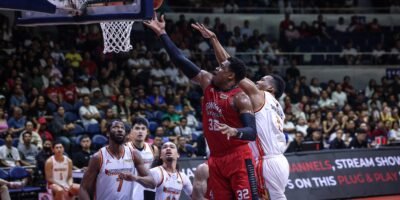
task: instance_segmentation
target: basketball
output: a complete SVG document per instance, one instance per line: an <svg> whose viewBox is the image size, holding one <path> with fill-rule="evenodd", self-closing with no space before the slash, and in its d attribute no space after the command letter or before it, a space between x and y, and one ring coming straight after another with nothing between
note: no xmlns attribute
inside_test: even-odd
<svg viewBox="0 0 400 200"><path fill-rule="evenodd" d="M154 10L156 10L161 7L162 3L163 5L163 0L154 0L153 3Z"/></svg>

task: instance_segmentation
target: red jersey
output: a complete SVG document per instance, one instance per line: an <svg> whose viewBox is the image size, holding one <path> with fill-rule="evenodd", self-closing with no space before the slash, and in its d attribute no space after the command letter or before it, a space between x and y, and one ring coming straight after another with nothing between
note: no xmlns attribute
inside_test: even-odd
<svg viewBox="0 0 400 200"><path fill-rule="evenodd" d="M229 91L218 91L215 87L210 84L205 90L204 95L204 99L202 105L203 122L203 126L204 134L210 149L211 156L220 156L224 155L228 152L242 145L247 145L249 141L242 140L232 137L228 140L226 135L217 130L216 123L222 123L226 124L231 127L238 128L243 127L242 123L240 119L238 110L234 106L234 96L238 93L243 91L239 88L236 88Z"/></svg>

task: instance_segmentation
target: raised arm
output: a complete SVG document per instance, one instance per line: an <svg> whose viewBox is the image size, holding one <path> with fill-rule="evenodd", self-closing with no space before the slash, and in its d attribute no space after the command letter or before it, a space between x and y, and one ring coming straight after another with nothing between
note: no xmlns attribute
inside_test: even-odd
<svg viewBox="0 0 400 200"><path fill-rule="evenodd" d="M172 41L167 34L165 30L165 24L164 15L162 15L159 20L155 12L153 19L149 21L142 22L148 27L154 31L161 40L166 50L174 64L180 69L181 69L184 74L193 81L197 82L204 90L211 82L212 74L206 71L202 70L192 62L184 56L184 55L176 46Z"/></svg>
<svg viewBox="0 0 400 200"><path fill-rule="evenodd" d="M197 23L195 24L191 24L192 27L197 30L201 33L203 37L209 39L213 47L218 63L221 63L227 60L230 56L223 47L220 43L214 32L213 32L205 27L203 24Z"/></svg>
<svg viewBox="0 0 400 200"><path fill-rule="evenodd" d="M79 199L84 200L89 200L94 198L95 189L96 181L97 176L100 170L101 159L100 154L101 153L97 153L90 159L88 167L84 175L80 186Z"/></svg>
<svg viewBox="0 0 400 200"><path fill-rule="evenodd" d="M247 77L239 82L239 86L249 97L251 101L253 108L254 111L258 111L263 105L265 100L264 99L264 92L258 89L255 83L249 79Z"/></svg>

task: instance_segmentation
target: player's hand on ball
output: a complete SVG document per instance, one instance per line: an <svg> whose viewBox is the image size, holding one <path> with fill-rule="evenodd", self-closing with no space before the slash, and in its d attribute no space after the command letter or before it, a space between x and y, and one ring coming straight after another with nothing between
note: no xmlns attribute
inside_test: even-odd
<svg viewBox="0 0 400 200"><path fill-rule="evenodd" d="M131 181L136 181L137 177L131 173L128 173L124 172L119 174L119 178L124 180Z"/></svg>
<svg viewBox="0 0 400 200"><path fill-rule="evenodd" d="M229 141L230 137L234 137L236 136L238 132L236 128L233 128L227 125L222 123L218 123L217 125L217 129L223 134L227 135L227 138Z"/></svg>
<svg viewBox="0 0 400 200"><path fill-rule="evenodd" d="M208 39L210 38L214 38L216 37L215 33L208 29L202 24L198 23L194 23L196 24L191 24L192 27L197 30L201 33L203 37Z"/></svg>
<svg viewBox="0 0 400 200"><path fill-rule="evenodd" d="M159 36L164 33L165 33L165 24L164 15L161 15L161 16L159 19L156 12L154 12L154 15L152 19L148 21L143 21L143 24L150 28L151 29Z"/></svg>

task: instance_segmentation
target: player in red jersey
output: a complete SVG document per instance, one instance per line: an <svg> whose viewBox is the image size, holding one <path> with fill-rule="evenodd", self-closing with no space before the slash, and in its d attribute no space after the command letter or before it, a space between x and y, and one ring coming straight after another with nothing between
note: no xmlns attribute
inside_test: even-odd
<svg viewBox="0 0 400 200"><path fill-rule="evenodd" d="M208 161L209 169L209 177L208 181L209 191L207 195L210 199L258 199L257 194L257 187L254 172L252 153L248 145L249 141L254 141L256 137L256 125L252 105L249 98L238 86L238 82L244 78L246 71L245 64L240 60L236 58L230 58L221 63L215 70L215 75L201 69L185 57L166 34L164 16L158 19L156 13L153 19L144 23L157 34L175 65L179 67L185 75L193 81L199 83L203 90L204 94L204 98L202 106L204 133L210 149L210 157Z"/></svg>

